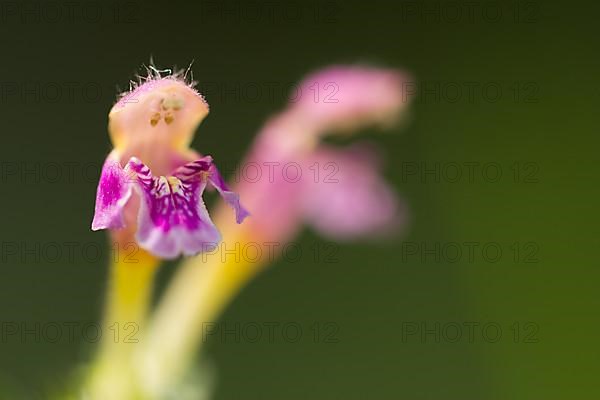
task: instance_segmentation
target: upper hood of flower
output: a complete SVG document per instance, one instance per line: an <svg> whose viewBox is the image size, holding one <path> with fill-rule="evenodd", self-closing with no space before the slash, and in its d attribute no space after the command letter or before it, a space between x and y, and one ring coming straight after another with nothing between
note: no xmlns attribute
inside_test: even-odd
<svg viewBox="0 0 600 400"><path fill-rule="evenodd" d="M351 132L368 125L378 125L387 126L396 122L401 112L405 110L408 104L409 98L405 92L406 85L410 78L402 72L396 70L357 65L347 66L341 65L326 68L309 75L299 84L297 98L292 100L290 111L297 115L298 120L306 121L316 133L323 133L331 131L342 132Z"/></svg>
<svg viewBox="0 0 600 400"><path fill-rule="evenodd" d="M142 83L121 96L120 100L114 105L109 114L109 133L115 149L124 153L127 149L136 149L137 156L143 158L144 149L151 147L162 147L166 146L172 149L183 150L189 146L193 138L195 130L199 124L207 115L209 111L208 105L201 94L177 75L172 75L165 77L149 77Z"/></svg>

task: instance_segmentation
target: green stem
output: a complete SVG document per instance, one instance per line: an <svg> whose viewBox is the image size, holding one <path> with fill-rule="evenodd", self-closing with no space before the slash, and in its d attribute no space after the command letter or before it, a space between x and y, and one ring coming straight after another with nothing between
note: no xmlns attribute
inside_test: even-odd
<svg viewBox="0 0 600 400"><path fill-rule="evenodd" d="M232 256L223 261L220 254L204 254L185 261L169 286L152 319L146 337L141 345L135 358L140 385L144 390L145 399L160 399L163 393L179 383L190 366L205 338L204 331L207 323L212 323L222 310L246 282L262 269L263 264L251 264ZM237 233L232 235L224 235L224 242L233 243L244 240Z"/></svg>
<svg viewBox="0 0 600 400"><path fill-rule="evenodd" d="M86 399L95 400L128 400L134 398L136 389L133 383L132 357L141 340L146 318L151 300L154 278L160 261L145 251L139 251L134 259L130 259L125 256L126 252L119 251L115 253L110 270L107 301L105 307L105 317L102 329L102 338L95 358L91 366L90 373L84 389Z"/></svg>

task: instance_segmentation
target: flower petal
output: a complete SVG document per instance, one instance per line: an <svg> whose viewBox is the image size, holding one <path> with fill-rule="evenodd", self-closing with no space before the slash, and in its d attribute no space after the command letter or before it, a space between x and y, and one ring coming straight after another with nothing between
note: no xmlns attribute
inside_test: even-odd
<svg viewBox="0 0 600 400"><path fill-rule="evenodd" d="M300 85L295 98L291 98L292 108L304 125L311 124L318 133L330 131L341 131L348 132L371 124L387 126L394 122L397 118L399 113L405 109L411 97L406 92L411 79L399 71L374 67L355 65L353 66L332 66L316 72L306 77Z"/></svg>
<svg viewBox="0 0 600 400"><path fill-rule="evenodd" d="M231 190L226 183L215 165L211 163L208 179L211 184L219 193L226 202L235 210L236 216L236 222L240 225L244 220L244 219L251 214L240 204L239 195Z"/></svg>
<svg viewBox="0 0 600 400"><path fill-rule="evenodd" d="M163 258L175 258L181 254L192 255L214 248L220 241L220 234L211 220L202 199L202 194L207 184L206 175L211 162L210 156L185 165L176 171L176 176L166 177L154 177L149 168L133 157L127 165L138 175L136 188L142 199L139 212L136 238L141 247Z"/></svg>
<svg viewBox="0 0 600 400"><path fill-rule="evenodd" d="M123 169L119 163L119 156L114 150L107 158L103 167L97 191L95 210L94 217L92 223L92 230L109 229L119 229L124 227L123 210L131 195L131 183L127 172Z"/></svg>
<svg viewBox="0 0 600 400"><path fill-rule="evenodd" d="M398 199L395 193L383 179L379 172L377 156L368 148L357 145L341 150L323 146L314 156L312 161L326 171L328 176L321 176L317 182L309 181L307 187L308 193L304 195L304 211L306 220L323 235L340 240L349 240L361 237L377 237L384 236L403 226L407 220L405 207Z"/></svg>
<svg viewBox="0 0 600 400"><path fill-rule="evenodd" d="M120 100L114 105L109 114L109 131L114 147L123 152L129 148L144 149L146 145L157 146L164 149L169 148L183 150L187 148L192 141L196 128L209 112L209 106L201 95L177 75L164 77L150 76L141 84L122 96ZM148 163L148 159L141 154L136 155Z"/></svg>

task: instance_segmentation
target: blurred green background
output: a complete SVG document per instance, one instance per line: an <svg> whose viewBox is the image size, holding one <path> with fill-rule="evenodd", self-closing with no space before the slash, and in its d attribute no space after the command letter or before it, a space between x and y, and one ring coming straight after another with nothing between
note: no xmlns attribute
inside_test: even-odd
<svg viewBox="0 0 600 400"><path fill-rule="evenodd" d="M200 86L213 85L207 96L212 112L200 128L193 147L233 166L239 161L265 119L285 106L284 89L310 71L329 64L359 61L405 69L420 83L410 122L391 132L365 132L364 138L378 142L387 152L386 175L410 208L411 222L405 236L382 243L341 244L333 263L304 257L300 263L279 262L247 287L222 316L227 325L271 322L300 324L304 334L296 344L276 334L274 342L210 338L207 351L218 372L216 399L598 399L598 268L591 251L597 247L596 201L597 197L597 83L597 2L392 2L388 1L262 2L205 2L101 3L76 1L74 18L65 14L65 2L54 2L64 14L58 16L38 2L2 2L1 116L2 122L0 209L2 256L0 267L0 322L4 323L0 347L0 386L27 393L25 398L43 398L44 387L60 385L92 348L79 334L73 343L7 335L6 324L91 323L99 321L106 278L107 251L89 263L81 249L54 262L33 253L12 255L11 250L72 243L105 249L106 235L90 231L98 167L110 149L105 125L119 85L122 89L152 54L158 67L186 66L194 59L193 73ZM270 81L282 88L271 97L263 90L257 101L242 94L254 83L263 89ZM314 324L335 328L334 341L314 340ZM84 178L79 167L73 181L64 176L66 164L91 165ZM304 250L324 241L308 230L300 238ZM54 181L41 175L55 164L59 164L64 177ZM11 172L15 165L37 170L22 177ZM168 265L161 276L161 288L175 267ZM451 180L457 164L464 175L456 182ZM471 181L466 164L478 166ZM80 14L91 7L103 14ZM418 174L439 167L439 180L434 173ZM216 83L237 93L214 89ZM466 243L475 243L472 259ZM2 398L16 398L6 388ZM463 336L453 341L458 325Z"/></svg>

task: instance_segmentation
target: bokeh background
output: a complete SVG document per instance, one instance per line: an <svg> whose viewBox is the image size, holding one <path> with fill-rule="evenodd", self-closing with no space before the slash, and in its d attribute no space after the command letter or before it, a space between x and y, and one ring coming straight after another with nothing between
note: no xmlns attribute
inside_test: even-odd
<svg viewBox="0 0 600 400"><path fill-rule="evenodd" d="M386 151L385 174L410 208L411 220L405 235L382 242L340 244L333 261L303 257L300 263L278 262L246 288L222 316L225 324L297 323L303 328L303 337L294 344L276 332L275 341L210 337L206 351L217 372L216 399L598 399L598 270L593 251L597 248L597 103L597 3L531 2L360 1L288 2L187 1L106 3L75 1L74 15L66 13L67 2L50 2L63 11L58 16L42 2L2 2L0 30L1 55L1 207L0 322L4 323L0 345L0 398L43 398L44 389L61 384L93 348L80 334L51 343L43 338L8 334L6 323L18 323L35 330L35 324L94 323L100 319L107 264L106 235L90 231L98 168L108 152L107 115L117 93L151 56L160 67L193 65L194 78L205 88L212 112L200 128L193 146L234 167L267 117L284 107L287 87L308 72L331 63L365 62L408 70L419 84L410 120L390 132L368 131L363 138L377 141ZM54 243L64 251L68 243L77 243L73 257L38 255ZM313 340L313 325L335 327L334 340ZM303 249L327 243L308 230L299 239ZM168 264L162 272L159 290L175 268ZM74 179L64 176L68 163L76 164ZM60 179L50 178L54 164L59 164ZM265 89L269 82L277 84L273 97ZM243 91L259 86L258 98ZM465 162L476 166L471 180ZM463 178L452 179L458 164ZM455 340L458 325L463 336Z"/></svg>

